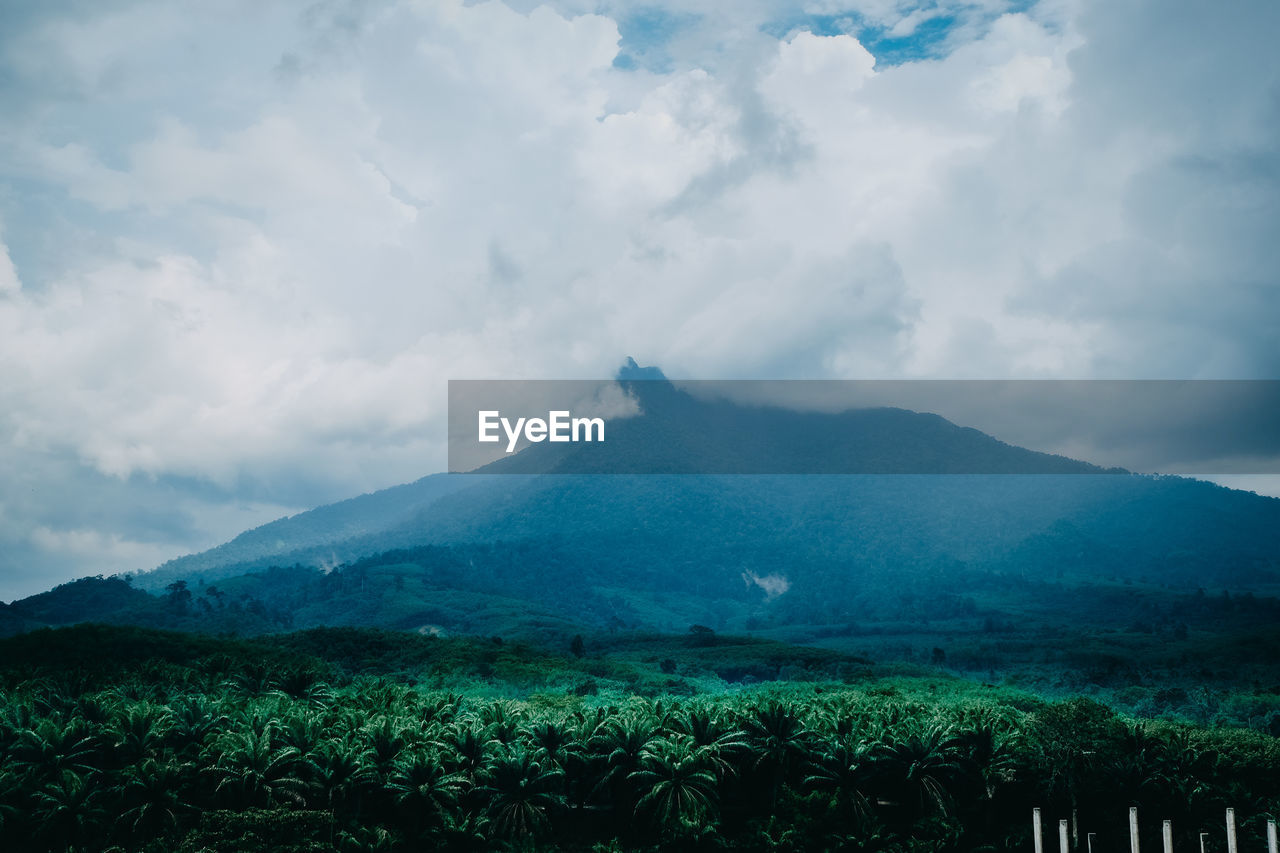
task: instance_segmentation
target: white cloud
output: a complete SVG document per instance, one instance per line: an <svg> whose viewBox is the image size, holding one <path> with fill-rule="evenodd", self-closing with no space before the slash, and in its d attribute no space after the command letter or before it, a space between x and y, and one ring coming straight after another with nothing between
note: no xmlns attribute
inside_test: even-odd
<svg viewBox="0 0 1280 853"><path fill-rule="evenodd" d="M170 556L168 549L149 543L129 541L115 534L105 534L101 531L88 529L68 530L56 530L38 525L30 534L31 541L38 547L55 555L82 560L92 560L104 568L104 573L127 571L132 566L157 564Z"/></svg>
<svg viewBox="0 0 1280 853"><path fill-rule="evenodd" d="M442 467L446 378L603 376L629 354L683 376L1264 376L1280 359L1267 318L1275 315L1276 65L1265 39L1276 10L1254 3L1229 16L1193 9L1155 12L1143 3L1042 2L1014 15L997 3L937 5L957 22L936 60L879 65L855 33L821 37L798 27L776 41L765 26L811 13L852 16L907 34L933 13L897 0L799 5L761 0L726 10L713 3L671 8L696 14L672 40L669 72L617 70L622 14L606 3L516 10L500 3L211 5L180 16L159 1L27 11L0 41L8 121L0 137L0 218L8 251L0 251L0 446L19 469L66 455L84 467L59 467L69 497L83 477L111 476L124 485L178 478L238 501L251 492L262 512L400 482ZM197 541L134 524L97 531L108 543ZM52 531L96 531L48 504L23 522Z"/></svg>
<svg viewBox="0 0 1280 853"><path fill-rule="evenodd" d="M739 114L722 89L705 71L696 70L679 75L646 94L636 109L602 116L582 141L578 162L596 204L613 214L623 208L644 212L673 199L698 175L741 154L741 148L733 133Z"/></svg>

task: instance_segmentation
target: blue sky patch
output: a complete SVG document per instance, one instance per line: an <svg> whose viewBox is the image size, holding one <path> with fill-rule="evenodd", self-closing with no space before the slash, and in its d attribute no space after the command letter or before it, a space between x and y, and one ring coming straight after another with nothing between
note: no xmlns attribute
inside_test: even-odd
<svg viewBox="0 0 1280 853"><path fill-rule="evenodd" d="M796 30L807 30L819 36L853 35L875 57L877 66L882 68L910 62L943 57L950 51L949 37L960 25L974 23L965 13L966 7L956 7L920 22L910 35L896 37L891 34L891 27L871 22L854 10L830 15L795 14L766 24L760 29L779 40ZM1011 0L1000 14L1023 12L1035 5L1034 0ZM984 27L999 15L988 15L981 23ZM975 8L972 14L981 14Z"/></svg>
<svg viewBox="0 0 1280 853"><path fill-rule="evenodd" d="M678 32L689 27L699 19L696 15L675 13L656 7L650 7L636 10L618 17L617 22L621 38L619 52L613 63L615 67L626 70L643 69L658 73L665 73L672 70L673 61L668 49L669 42Z"/></svg>
<svg viewBox="0 0 1280 853"><path fill-rule="evenodd" d="M945 14L922 21L909 36L893 37L888 27L869 23L855 12L836 15L801 15L766 24L762 30L780 40L795 30L807 30L819 36L854 35L874 57L878 67L891 66L945 55L945 40L959 22L955 15Z"/></svg>

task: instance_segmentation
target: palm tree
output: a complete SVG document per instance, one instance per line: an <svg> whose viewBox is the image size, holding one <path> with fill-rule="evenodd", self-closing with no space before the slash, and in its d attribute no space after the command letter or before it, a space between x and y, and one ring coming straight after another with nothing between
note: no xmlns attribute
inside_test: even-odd
<svg viewBox="0 0 1280 853"><path fill-rule="evenodd" d="M348 804L354 804L354 818L359 816L362 793L376 783L375 773L363 760L363 753L348 741L335 740L326 741L322 744L311 762L311 774L330 814L331 840L333 830L336 826L338 812L345 809Z"/></svg>
<svg viewBox="0 0 1280 853"><path fill-rule="evenodd" d="M95 782L96 773L78 773L70 769L64 769L33 794L34 814L42 836L58 849L80 845L95 837L102 837L103 833L100 825L105 815L101 794Z"/></svg>
<svg viewBox="0 0 1280 853"><path fill-rule="evenodd" d="M693 709L682 715L673 716L671 726L674 732L686 736L691 747L715 774L718 780L722 780L736 772L735 759L747 750L746 735L740 730L733 727L722 718L704 709Z"/></svg>
<svg viewBox="0 0 1280 853"><path fill-rule="evenodd" d="M112 715L112 704L103 696L99 694L84 694L77 697L74 706L74 715L90 723L101 724L108 722Z"/></svg>
<svg viewBox="0 0 1280 853"><path fill-rule="evenodd" d="M769 807L771 812L775 810L780 786L803 764L812 741L812 734L791 706L776 701L751 709L743 725L747 746L753 758L751 765L754 770L766 774L769 780Z"/></svg>
<svg viewBox="0 0 1280 853"><path fill-rule="evenodd" d="M0 705L0 748L8 752L18 740L21 732L33 728L38 725L39 719L34 709L28 701L22 701L16 696L6 696L6 703Z"/></svg>
<svg viewBox="0 0 1280 853"><path fill-rule="evenodd" d="M953 803L953 792L966 777L963 756L945 728L936 725L898 742L883 745L879 748L875 763L878 778L890 800L904 808L909 824L930 815L945 816L950 813Z"/></svg>
<svg viewBox="0 0 1280 853"><path fill-rule="evenodd" d="M399 719L389 715L381 718L365 726L364 731L369 763L380 779L385 782L400 755L409 745L406 728L401 725Z"/></svg>
<svg viewBox="0 0 1280 853"><path fill-rule="evenodd" d="M463 697L459 694L451 693L436 694L423 701L418 713L423 724L437 724L442 726L451 723L456 716L462 704Z"/></svg>
<svg viewBox="0 0 1280 853"><path fill-rule="evenodd" d="M153 837L157 833L169 831L177 827L182 816L191 810L191 805L183 799L183 794L189 787L194 768L190 763L160 763L152 759L148 759L139 766L131 766L124 771L122 793L124 803L128 806L117 819L117 826L124 826L138 839Z"/></svg>
<svg viewBox="0 0 1280 853"><path fill-rule="evenodd" d="M394 793L397 804L408 817L408 822L414 835L420 835L423 830L443 827L451 813L456 809L464 784L459 777L448 772L435 756L418 755L399 765L391 777L388 787Z"/></svg>
<svg viewBox="0 0 1280 853"><path fill-rule="evenodd" d="M295 747L276 747L272 745L270 732L256 733L251 731L231 733L218 741L220 757L210 771L217 781L215 793L228 795L240 807L248 806L267 807L287 803L302 804L308 787L302 772L302 758Z"/></svg>
<svg viewBox="0 0 1280 853"><path fill-rule="evenodd" d="M281 714L278 704L273 701L259 700L244 704L237 711L234 722L234 728L260 736L274 736L274 732L278 727Z"/></svg>
<svg viewBox="0 0 1280 853"><path fill-rule="evenodd" d="M480 720L485 725L509 722L519 724L523 719L524 715L519 707L514 703L508 700L497 700L486 704L480 709Z"/></svg>
<svg viewBox="0 0 1280 853"><path fill-rule="evenodd" d="M188 698L184 701L175 705L170 714L171 725L168 731L168 737L170 742L180 754L194 753L198 751L209 737L223 731L228 722L226 715L220 713L212 703L202 696Z"/></svg>
<svg viewBox="0 0 1280 853"><path fill-rule="evenodd" d="M352 697L358 708L366 717L377 714L386 714L396 710L407 711L416 710L420 701L418 695L405 685L398 684L385 678L371 678L365 677L356 680Z"/></svg>
<svg viewBox="0 0 1280 853"><path fill-rule="evenodd" d="M551 815L563 807L565 798L559 793L562 786L561 772L557 770L545 770L526 752L516 751L500 757L486 768L482 783L476 792L489 800L486 815L491 835L502 837L534 836L549 827Z"/></svg>
<svg viewBox="0 0 1280 853"><path fill-rule="evenodd" d="M308 666L294 666L286 669L270 682L276 691L294 700L319 700L320 705L333 697L321 680L321 673Z"/></svg>
<svg viewBox="0 0 1280 853"><path fill-rule="evenodd" d="M232 677L230 684L251 697L261 696L270 691L275 683L274 673L265 663L249 662L241 665L238 672Z"/></svg>
<svg viewBox="0 0 1280 853"><path fill-rule="evenodd" d="M309 757L315 753L326 738L326 728L320 716L313 713L303 712L286 718L275 732L275 739L280 745L291 746L297 749L300 755Z"/></svg>
<svg viewBox="0 0 1280 853"><path fill-rule="evenodd" d="M608 789L614 807L627 813L634 809L634 800L630 786L630 775L639 770L647 747L658 734L653 721L635 714L622 717L614 717L606 720L588 743L598 767L597 772L598 780L592 791L592 795Z"/></svg>
<svg viewBox="0 0 1280 853"><path fill-rule="evenodd" d="M100 770L99 749L100 737L89 729L85 722L75 717L64 726L49 717L38 722L35 728L21 731L12 749L12 759L36 777L57 781L62 771L73 771L81 775Z"/></svg>
<svg viewBox="0 0 1280 853"><path fill-rule="evenodd" d="M163 748L167 733L172 724L167 710L148 704L130 706L123 716L119 717L112 728L114 750L118 758L127 763L133 763L150 758L156 758Z"/></svg>
<svg viewBox="0 0 1280 853"><path fill-rule="evenodd" d="M984 719L959 732L951 739L951 743L977 773L982 783L982 796L989 801L994 800L1001 789L1015 781L1022 767L1025 752L1023 735L1018 730L1006 725L1002 726L992 719Z"/></svg>
<svg viewBox="0 0 1280 853"><path fill-rule="evenodd" d="M503 746L510 746L516 742L520 734L520 729L515 719L508 717L503 717L489 723L484 730L488 740Z"/></svg>
<svg viewBox="0 0 1280 853"><path fill-rule="evenodd" d="M552 721L544 721L530 725L524 732L534 749L534 758L543 765L564 770L570 761L577 753L577 741L569 727Z"/></svg>
<svg viewBox="0 0 1280 853"><path fill-rule="evenodd" d="M445 752L445 760L452 765L454 770L474 777L480 770L488 759L490 751L489 740L467 723L458 723L451 729L445 730L434 743Z"/></svg>
<svg viewBox="0 0 1280 853"><path fill-rule="evenodd" d="M635 809L638 814L648 814L656 827L676 830L680 828L697 829L713 816L718 803L716 775L703 758L684 743L660 740L650 744L643 755L640 768L629 776L641 793Z"/></svg>
<svg viewBox="0 0 1280 853"><path fill-rule="evenodd" d="M875 748L866 744L854 744L846 740L842 740L826 749L819 749L812 760L809 774L803 781L807 788L829 794L837 809L843 817L856 820L864 819L871 811L871 790L875 775Z"/></svg>

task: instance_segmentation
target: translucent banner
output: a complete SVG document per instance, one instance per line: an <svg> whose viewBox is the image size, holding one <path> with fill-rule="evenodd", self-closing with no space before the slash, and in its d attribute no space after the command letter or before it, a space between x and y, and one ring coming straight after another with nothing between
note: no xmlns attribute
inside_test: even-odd
<svg viewBox="0 0 1280 853"><path fill-rule="evenodd" d="M1005 381L971 380L643 380L456 380L449 383L449 470L459 472L505 473L874 474L1096 474L1110 471L1202 475L1280 474L1280 382L1271 380Z"/></svg>

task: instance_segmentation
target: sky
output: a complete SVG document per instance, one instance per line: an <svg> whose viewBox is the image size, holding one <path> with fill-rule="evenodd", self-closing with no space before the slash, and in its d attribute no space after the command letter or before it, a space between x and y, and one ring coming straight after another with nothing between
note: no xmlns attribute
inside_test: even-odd
<svg viewBox="0 0 1280 853"><path fill-rule="evenodd" d="M1280 379L1280 52L1280 4L1133 0L873 0L617 2L198 2L53 0L41 4L0 3L0 601L33 593L78 576L149 568L285 514L443 470L448 379L609 377L627 356L687 378Z"/></svg>

